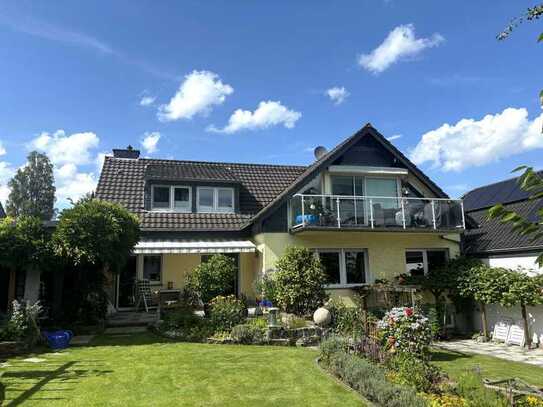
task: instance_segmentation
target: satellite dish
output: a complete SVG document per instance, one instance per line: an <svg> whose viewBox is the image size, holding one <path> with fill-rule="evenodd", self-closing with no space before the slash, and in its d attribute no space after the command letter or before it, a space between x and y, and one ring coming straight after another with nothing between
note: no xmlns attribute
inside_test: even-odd
<svg viewBox="0 0 543 407"><path fill-rule="evenodd" d="M319 160L324 157L327 153L327 149L326 148L322 146L319 146L314 149L314 155L317 160Z"/></svg>

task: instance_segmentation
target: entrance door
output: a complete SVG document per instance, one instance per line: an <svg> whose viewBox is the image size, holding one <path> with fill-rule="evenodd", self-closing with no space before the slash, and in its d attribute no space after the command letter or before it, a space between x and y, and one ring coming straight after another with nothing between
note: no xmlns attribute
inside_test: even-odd
<svg viewBox="0 0 543 407"><path fill-rule="evenodd" d="M118 308L129 308L135 306L135 295L134 288L136 280L136 256L130 256L125 266L121 271L118 277L119 278L118 287Z"/></svg>

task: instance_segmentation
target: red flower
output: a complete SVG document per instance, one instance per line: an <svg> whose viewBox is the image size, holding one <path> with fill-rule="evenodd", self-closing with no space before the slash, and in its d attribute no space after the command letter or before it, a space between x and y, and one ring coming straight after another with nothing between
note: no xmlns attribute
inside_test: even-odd
<svg viewBox="0 0 543 407"><path fill-rule="evenodd" d="M413 314L413 309L408 307L407 306L404 310L404 312L407 317L411 317Z"/></svg>

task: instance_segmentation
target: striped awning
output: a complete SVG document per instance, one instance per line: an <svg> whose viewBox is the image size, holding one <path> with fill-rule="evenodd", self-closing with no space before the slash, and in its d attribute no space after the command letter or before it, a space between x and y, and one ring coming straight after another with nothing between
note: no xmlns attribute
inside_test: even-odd
<svg viewBox="0 0 543 407"><path fill-rule="evenodd" d="M215 253L235 253L256 252L256 246L249 240L239 241L230 241L226 240L222 241L182 240L150 240L148 241L141 241L134 247L133 254L166 254Z"/></svg>

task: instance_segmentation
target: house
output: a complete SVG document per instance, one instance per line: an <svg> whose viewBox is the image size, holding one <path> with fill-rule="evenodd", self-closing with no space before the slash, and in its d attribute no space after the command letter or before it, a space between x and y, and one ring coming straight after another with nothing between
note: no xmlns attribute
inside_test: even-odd
<svg viewBox="0 0 543 407"><path fill-rule="evenodd" d="M538 219L537 214L543 207L543 199L529 200L530 193L521 190L517 182L517 177L477 188L465 194L463 198L466 216L474 221L478 227L468 229L463 238L463 251L467 254L478 257L492 267L503 267L513 269L520 267L530 270L532 274L543 274L543 268L539 268L535 262L536 258L543 252L543 237L533 241L531 236L523 236L512 230L511 224L504 224L494 219L488 219L488 209L498 203L502 203L506 209L515 211L528 220L534 221ZM520 307L506 308L496 305L488 307L488 317L489 329L493 329L496 323L502 321L517 323L521 320ZM534 336L534 342L543 343L543 306L528 307L531 328ZM481 318L475 318L476 323ZM538 174L543 175L543 171Z"/></svg>
<svg viewBox="0 0 543 407"><path fill-rule="evenodd" d="M118 276L111 289L116 308L133 306L132 290L135 279L147 279L158 288L182 288L187 274L214 253L224 253L234 258L239 268L234 293L254 300L257 295L255 284L263 274L274 270L276 261L290 244L314 249L323 263L328 279L327 289L334 296L351 296L353 288L382 279L391 279L407 271L422 273L459 253L460 235L465 228L461 201L451 199L433 182L372 126L369 124L328 152L322 146L316 149L316 161L308 166L227 163L186 161L140 158L138 151L131 148L113 150L113 157L106 157L96 192L97 198L121 204L138 216L141 222L142 238L125 270Z"/></svg>
<svg viewBox="0 0 543 407"><path fill-rule="evenodd" d="M0 204L0 219L5 218L6 216L6 214L3 207L1 203Z"/></svg>

